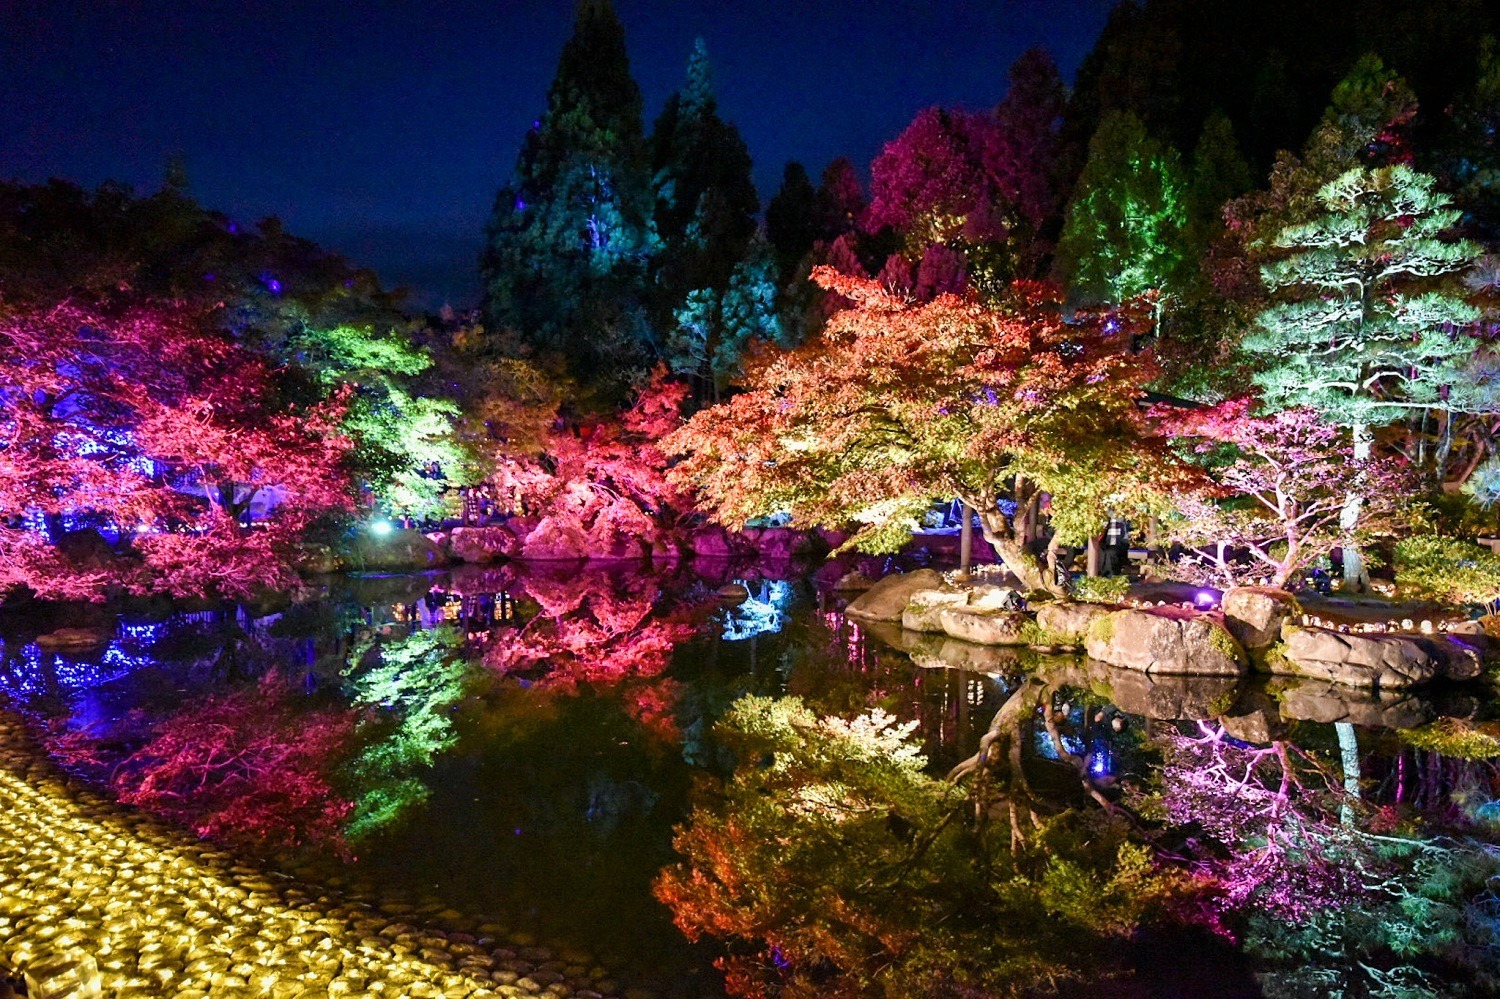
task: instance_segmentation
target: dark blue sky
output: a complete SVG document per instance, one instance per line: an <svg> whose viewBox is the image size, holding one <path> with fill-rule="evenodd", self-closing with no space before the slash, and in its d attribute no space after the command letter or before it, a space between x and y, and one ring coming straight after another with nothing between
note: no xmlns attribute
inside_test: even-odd
<svg viewBox="0 0 1500 999"><path fill-rule="evenodd" d="M559 50L570 29L573 0L472 2L189 0L0 0L0 176L35 182L57 175L90 186L111 178L154 190L171 155L184 156L193 192L203 203L247 221L275 213L289 228L376 268L388 284L408 283L426 302L474 297L474 263L493 192L509 176L525 129L540 114ZM651 123L668 94L679 87L694 36L707 38L722 111L743 130L764 201L776 190L785 161L799 158L815 176L829 159L848 154L861 169L922 108L935 103L987 108L1003 95L1007 67L1027 46L1046 45L1070 79L1116 0L932 0L616 0Z"/></svg>

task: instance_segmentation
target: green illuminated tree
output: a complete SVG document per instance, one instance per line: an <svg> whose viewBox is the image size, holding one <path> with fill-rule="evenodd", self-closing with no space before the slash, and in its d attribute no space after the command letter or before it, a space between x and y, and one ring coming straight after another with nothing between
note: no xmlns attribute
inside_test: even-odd
<svg viewBox="0 0 1500 999"><path fill-rule="evenodd" d="M473 455L461 443L456 428L461 414L457 403L422 386L419 379L433 367L432 355L398 331L357 325L318 326L296 309L289 309L281 324L279 337L271 344L276 354L300 366L324 392L351 391L350 403L342 428L354 443L350 459L356 474L387 512L400 516L441 518L445 511L443 487L473 484Z"/></svg>
<svg viewBox="0 0 1500 999"><path fill-rule="evenodd" d="M1185 280L1185 235L1188 222L1188 181L1177 150L1152 138L1134 115L1127 112L1106 116L1090 143L1088 159L1069 205L1057 253L1057 266L1075 295L1088 300L1118 303L1149 291L1177 293Z"/></svg>
<svg viewBox="0 0 1500 999"><path fill-rule="evenodd" d="M451 712L473 683L472 668L462 653L463 637L447 626L388 641L366 640L352 650L345 676L355 706L370 713L365 725L372 735L364 749L345 765L355 806L346 821L346 836L356 841L390 825L429 794L421 778L439 756L458 742Z"/></svg>
<svg viewBox="0 0 1500 999"><path fill-rule="evenodd" d="M659 244L653 225L647 149L643 136L641 94L630 73L623 30L608 0L581 0L573 34L563 50L544 113L523 144L512 183L497 194L481 263L487 324L494 333L510 331L532 349L591 384L612 383L648 365L652 349L645 279Z"/></svg>
<svg viewBox="0 0 1500 999"><path fill-rule="evenodd" d="M1471 326L1480 313L1450 279L1479 257L1477 245L1448 235L1459 216L1429 176L1401 165L1371 169L1355 168L1324 185L1318 192L1318 210L1310 220L1283 228L1272 243L1277 257L1262 268L1263 281L1277 299L1260 312L1244 347L1266 365L1256 377L1270 406L1312 406L1336 423L1351 428L1356 462L1370 459L1374 429L1423 410L1450 411L1479 403L1462 390L1461 368L1481 343ZM1351 551L1345 558L1346 583L1357 587L1365 577L1361 559ZM1350 486L1344 520L1353 524L1364 499L1357 479Z"/></svg>
<svg viewBox="0 0 1500 999"><path fill-rule="evenodd" d="M667 339L669 367L675 372L689 374L700 380L705 397L716 402L727 383L740 372L741 359L754 342L784 345L783 327L777 311L777 287L775 263L769 247L760 239L751 244L747 255L734 269L723 291L707 288L693 290L674 314L675 328Z"/></svg>

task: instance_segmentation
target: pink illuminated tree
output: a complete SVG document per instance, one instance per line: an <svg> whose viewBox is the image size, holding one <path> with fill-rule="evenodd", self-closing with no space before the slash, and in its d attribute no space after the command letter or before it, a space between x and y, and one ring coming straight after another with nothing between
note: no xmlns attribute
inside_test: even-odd
<svg viewBox="0 0 1500 999"><path fill-rule="evenodd" d="M1210 474L1219 487L1219 498L1201 492L1180 497L1172 527L1175 538L1191 548L1172 570L1195 582L1223 586L1260 582L1280 587L1340 545L1354 543L1393 528L1405 477L1402 467L1389 463L1357 462L1340 429L1323 422L1319 414L1309 409L1288 409L1265 416L1251 416L1252 400L1243 397L1209 409L1169 415L1165 429L1187 443L1210 468ZM1379 487L1352 531L1341 525L1350 476L1359 472Z"/></svg>
<svg viewBox="0 0 1500 999"><path fill-rule="evenodd" d="M0 587L23 585L46 597L98 597L109 583L140 592L243 594L291 582L290 545L317 516L351 508L351 493L343 462L350 443L337 431L343 399L306 407L292 404L282 392L279 372L211 327L206 314L180 305L157 305L108 314L65 302L11 313L0 319L0 553L6 554ZM36 533L43 525L55 543L70 522L106 528L120 535L119 557L96 557L84 562L65 556ZM275 517L252 531L248 513L256 496L273 499Z"/></svg>

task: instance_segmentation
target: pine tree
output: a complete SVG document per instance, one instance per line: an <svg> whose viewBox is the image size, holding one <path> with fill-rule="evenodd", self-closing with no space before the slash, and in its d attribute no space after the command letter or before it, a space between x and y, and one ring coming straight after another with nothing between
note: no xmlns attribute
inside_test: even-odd
<svg viewBox="0 0 1500 999"><path fill-rule="evenodd" d="M494 331L509 331L540 354L564 362L582 381L596 385L645 366L650 357L650 334L645 298L647 268L659 245L651 220L651 196L641 118L643 101L629 68L623 30L608 0L581 0L573 34L562 51L544 114L525 139L512 183L497 194L481 265L487 322Z"/></svg>
<svg viewBox="0 0 1500 999"><path fill-rule="evenodd" d="M759 202L752 178L749 152L736 127L719 116L706 46L700 37L690 57L686 85L669 99L652 134L656 228L663 242L658 278L668 302L675 307L691 289L708 288L722 291L755 231Z"/></svg>
<svg viewBox="0 0 1500 999"><path fill-rule="evenodd" d="M781 186L766 208L766 235L774 250L782 283L790 280L819 237L819 229L816 217L817 193L804 166L794 160L786 165Z"/></svg>
<svg viewBox="0 0 1500 999"><path fill-rule="evenodd" d="M762 239L754 239L723 290L707 288L693 290L674 314L676 329L670 341L669 367L676 372L690 375L699 380L702 397L716 402L723 388L739 373L742 359L755 342L788 346L777 306L778 292L777 271L772 248Z"/></svg>
<svg viewBox="0 0 1500 999"><path fill-rule="evenodd" d="M1184 283L1188 192L1185 174L1177 150L1152 138L1134 115L1126 112L1107 115L1090 142L1089 156L1070 203L1057 252L1057 265L1075 295L1087 300L1117 303L1151 290L1173 293Z"/></svg>
<svg viewBox="0 0 1500 999"><path fill-rule="evenodd" d="M1390 424L1421 410L1452 410L1465 405L1466 393L1451 391L1462 379L1460 368L1481 344L1472 327L1480 312L1446 279L1469 267L1481 252L1476 244L1448 236L1460 215L1435 188L1435 179L1404 165L1350 169L1317 191L1318 211L1309 220L1284 227L1273 242L1279 257L1261 268L1265 285L1280 298L1257 315L1257 331L1245 339L1244 347L1267 365L1256 377L1268 404L1276 408L1311 405L1332 421L1351 428L1356 462L1370 459L1374 428ZM1346 505L1345 522L1356 521L1363 499L1357 473ZM1365 576L1357 553L1345 557L1345 582L1358 587Z"/></svg>

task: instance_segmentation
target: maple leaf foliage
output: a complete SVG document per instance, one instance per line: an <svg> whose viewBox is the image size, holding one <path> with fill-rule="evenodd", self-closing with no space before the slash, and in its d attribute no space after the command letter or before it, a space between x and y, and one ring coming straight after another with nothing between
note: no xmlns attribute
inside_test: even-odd
<svg viewBox="0 0 1500 999"><path fill-rule="evenodd" d="M679 424L687 387L659 369L629 410L617 417L605 417L575 424L557 416L542 437L497 458L490 484L499 496L524 510L547 511L526 541L527 554L543 557L627 554L668 542L673 531L684 522L688 511L687 499L667 475L667 458L659 446L660 439Z"/></svg>
<svg viewBox="0 0 1500 999"><path fill-rule="evenodd" d="M155 305L110 315L66 302L0 316L0 552L6 556L0 587L25 585L44 597L99 597L105 584L117 584L138 592L243 594L292 581L286 549L314 517L351 506L349 481L342 464L350 443L336 430L344 408L341 397L310 407L281 406L277 372L256 355L209 329L205 315L180 306ZM61 518L69 515L134 538L110 565L78 566L20 525L24 518ZM275 516L252 531L243 524L252 500L263 491L273 493Z"/></svg>
<svg viewBox="0 0 1500 999"><path fill-rule="evenodd" d="M933 503L960 496L978 512L986 537L1023 584L1034 589L1055 587L1017 539L997 504L1020 476L1052 495L1052 519L1062 542L1074 544L1102 529L1107 503L1123 510L1164 503L1164 493L1192 482L1192 474L1172 456L1136 402L1155 369L1148 354L1131 348L1148 302L1109 312L1079 311L1065 322L1055 288L1018 282L1006 307L988 307L972 297L942 295L922 305L894 295L876 283L819 267L814 280L856 304L833 318L821 336L790 352L767 352L750 366L743 393L700 413L664 440L667 451L679 459L668 476L684 488L696 488L701 505L720 523L737 528L753 517L788 510L799 527L860 525L848 544L867 551L893 551L907 542L917 517Z"/></svg>
<svg viewBox="0 0 1500 999"><path fill-rule="evenodd" d="M355 715L332 707L305 712L284 676L269 673L255 685L198 699L154 725L147 741L116 766L110 781L120 801L147 809L186 826L205 838L235 840L257 846L288 846L302 843L341 846L341 824L353 805L333 790L333 773L338 761L348 754L355 730Z"/></svg>
<svg viewBox="0 0 1500 999"><path fill-rule="evenodd" d="M1398 463L1357 461L1346 432L1323 421L1316 411L1299 407L1262 416L1250 415L1255 401L1245 396L1208 409L1166 415L1162 427L1218 466L1209 471L1221 495L1217 498L1203 493L1181 496L1169 524L1176 539L1196 548L1175 564L1172 571L1195 582L1224 586L1262 582L1279 587L1337 546L1394 528L1400 497L1409 494L1409 471ZM1352 531L1341 526L1351 481L1367 483L1371 495ZM1235 560L1229 552L1244 552L1247 558Z"/></svg>
<svg viewBox="0 0 1500 999"><path fill-rule="evenodd" d="M675 650L699 632L689 607L663 607L661 586L650 576L629 576L618 580L603 572L588 572L557 581L534 575L511 585L512 592L536 601L540 609L520 630L499 632L485 648L484 665L503 675L526 680L533 688L564 695L576 694L581 688L620 690L628 708L645 726L667 737L674 736L677 683L662 677L671 664Z"/></svg>

